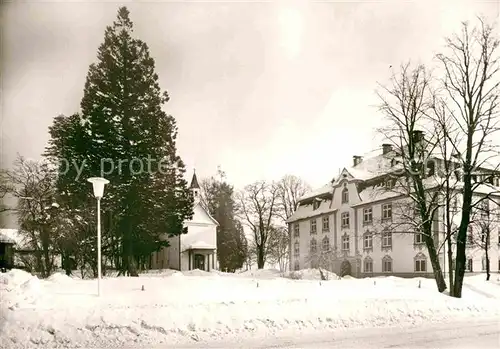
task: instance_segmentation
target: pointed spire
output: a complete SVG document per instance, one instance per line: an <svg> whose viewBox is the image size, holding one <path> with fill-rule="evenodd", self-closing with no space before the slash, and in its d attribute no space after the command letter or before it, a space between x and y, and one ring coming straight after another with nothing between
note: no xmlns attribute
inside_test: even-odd
<svg viewBox="0 0 500 349"><path fill-rule="evenodd" d="M190 185L190 189L200 189L200 188L196 175L195 168L193 171L193 175L192 180Z"/></svg>

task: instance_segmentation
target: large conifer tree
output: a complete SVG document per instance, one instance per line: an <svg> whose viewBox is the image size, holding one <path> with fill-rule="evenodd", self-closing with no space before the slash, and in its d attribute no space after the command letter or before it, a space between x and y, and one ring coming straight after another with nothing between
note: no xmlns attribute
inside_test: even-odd
<svg viewBox="0 0 500 349"><path fill-rule="evenodd" d="M193 206L191 194L184 179L185 167L176 150L177 125L174 118L163 111L161 106L169 100L168 94L160 89L153 59L145 42L132 37L133 27L127 7L121 7L112 26L106 28L104 41L98 50L98 62L89 66L80 113L65 122L57 118L51 130L52 137L47 154L57 158L69 156L85 166L79 180L74 182L75 170L60 175L59 189L68 196L80 198L91 195L91 189L86 181L87 177L104 175L110 181L103 199L103 208L112 211L121 245L121 270L136 276L137 261L143 263L151 252L166 244L159 239L162 234L176 235L181 233L183 221L191 218ZM68 199L69 204L74 208L77 203Z"/></svg>

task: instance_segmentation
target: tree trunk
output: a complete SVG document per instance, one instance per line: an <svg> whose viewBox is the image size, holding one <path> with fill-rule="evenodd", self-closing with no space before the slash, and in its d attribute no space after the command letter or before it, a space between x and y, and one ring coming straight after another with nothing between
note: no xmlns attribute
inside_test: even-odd
<svg viewBox="0 0 500 349"><path fill-rule="evenodd" d="M457 239L456 262L454 289L453 296L457 298L461 298L462 294L463 281L465 275L466 253L466 249L467 233L470 222L470 213L472 201L472 188L470 182L470 175L464 177L464 190L463 195L462 216Z"/></svg>
<svg viewBox="0 0 500 349"><path fill-rule="evenodd" d="M457 240L457 244L455 274L454 288L453 297L461 298L462 293L463 281L465 275L466 253L466 245L467 231L468 225L463 224L464 220L464 217L462 217L462 222L459 229Z"/></svg>
<svg viewBox="0 0 500 349"><path fill-rule="evenodd" d="M432 237L432 222L427 222L421 227L423 228L424 238L433 270L434 279L435 279L438 290L441 293L445 291L447 287L443 272L441 268L438 254L436 248L434 239Z"/></svg>
<svg viewBox="0 0 500 349"><path fill-rule="evenodd" d="M264 247L263 245L261 246L257 246L257 265L258 269L263 269L265 264L265 254Z"/></svg>
<svg viewBox="0 0 500 349"><path fill-rule="evenodd" d="M448 253L447 251L448 259L449 279L449 288L450 296L453 296L454 289L453 284L453 255L452 248L451 235L449 235L447 244L448 246Z"/></svg>
<svg viewBox="0 0 500 349"><path fill-rule="evenodd" d="M490 234L488 229L486 236L485 247L486 269L486 281L489 281L490 277L490 268L489 251L488 253L489 247L489 242Z"/></svg>

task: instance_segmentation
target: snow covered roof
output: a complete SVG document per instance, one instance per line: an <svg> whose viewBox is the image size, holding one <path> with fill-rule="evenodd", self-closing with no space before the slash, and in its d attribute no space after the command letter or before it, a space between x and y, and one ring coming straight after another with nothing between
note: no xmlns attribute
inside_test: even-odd
<svg viewBox="0 0 500 349"><path fill-rule="evenodd" d="M216 246L209 244L203 241L195 241L189 245L188 248L189 249L216 249Z"/></svg>
<svg viewBox="0 0 500 349"><path fill-rule="evenodd" d="M386 190L381 190L381 188L377 188L369 187L360 192L359 195L362 202L356 204L352 207L360 206L365 204L392 198L396 198L397 197L405 195L396 191Z"/></svg>
<svg viewBox="0 0 500 349"><path fill-rule="evenodd" d="M15 240L6 234L0 231L0 243L2 243L15 244L16 242Z"/></svg>
<svg viewBox="0 0 500 349"><path fill-rule="evenodd" d="M16 248L21 249L23 249L28 248L26 238L24 237L20 234L18 229L0 229L0 242L9 243L10 243L14 244Z"/></svg>
<svg viewBox="0 0 500 349"><path fill-rule="evenodd" d="M331 193L333 192L333 188L332 183L329 183L317 189L311 191L300 197L299 202L305 200L309 199L326 194Z"/></svg>
<svg viewBox="0 0 500 349"><path fill-rule="evenodd" d="M337 210L336 208L331 208L331 200L322 200L318 208L314 210L312 208L312 204L303 205L299 205L296 211L287 220L287 222L290 222L317 216L324 214L331 213Z"/></svg>

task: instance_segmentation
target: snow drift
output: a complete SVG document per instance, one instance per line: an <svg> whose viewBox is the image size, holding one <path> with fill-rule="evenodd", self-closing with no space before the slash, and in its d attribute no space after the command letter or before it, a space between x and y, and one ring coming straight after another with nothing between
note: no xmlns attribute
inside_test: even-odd
<svg viewBox="0 0 500 349"><path fill-rule="evenodd" d="M2 341L0 347L5 348L44 347L100 347L140 345L145 346L203 341L224 337L240 337L248 335L272 335L279 331L325 330L349 327L366 327L408 324L500 316L498 283L492 282L487 290L476 291L482 287L478 279L471 279L470 288L464 288L464 299L456 299L437 293L434 280L387 278L365 279L331 279L327 281L317 281L318 271L303 271L304 280L294 280L282 277L275 271L248 272L240 274L210 273L195 271L188 273L168 272L131 278L103 278L101 298L96 296L97 284L95 280L75 279L56 274L46 280L40 280L22 271L14 270L0 276L1 310L4 314L1 320Z"/></svg>

